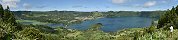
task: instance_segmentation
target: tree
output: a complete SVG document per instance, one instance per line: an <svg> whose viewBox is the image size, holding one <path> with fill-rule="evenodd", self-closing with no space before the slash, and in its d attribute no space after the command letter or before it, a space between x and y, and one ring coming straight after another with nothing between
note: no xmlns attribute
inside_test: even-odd
<svg viewBox="0 0 178 40"><path fill-rule="evenodd" d="M4 10L4 13L3 17L4 15L3 20L7 22L9 22L6 20L8 20L10 16L9 7L6 7L8 8Z"/></svg>
<svg viewBox="0 0 178 40"><path fill-rule="evenodd" d="M0 5L0 18L3 17L4 10L1 4Z"/></svg>
<svg viewBox="0 0 178 40"><path fill-rule="evenodd" d="M167 26L167 24L172 22L171 26L172 25L175 24L176 20L174 20L178 17L176 13L177 12L175 7L174 6L171 10L167 10L166 14L162 15L158 22L158 27L156 28L162 28L163 26Z"/></svg>
<svg viewBox="0 0 178 40"><path fill-rule="evenodd" d="M178 15L178 5L177 5L175 10L177 15Z"/></svg>
<svg viewBox="0 0 178 40"><path fill-rule="evenodd" d="M175 18L175 20L173 22L174 26L173 24L173 27L178 29L178 18Z"/></svg>
<svg viewBox="0 0 178 40"><path fill-rule="evenodd" d="M8 8L4 10L3 21L5 21L5 23L11 23L12 25L16 25L16 21L14 20L16 20L13 13L12 14L9 8L9 6L6 7Z"/></svg>
<svg viewBox="0 0 178 40"><path fill-rule="evenodd" d="M166 15L168 15L170 10L167 10L166 14L162 15L158 21L158 27L156 28L162 28L165 24L166 23L168 22L168 16Z"/></svg>

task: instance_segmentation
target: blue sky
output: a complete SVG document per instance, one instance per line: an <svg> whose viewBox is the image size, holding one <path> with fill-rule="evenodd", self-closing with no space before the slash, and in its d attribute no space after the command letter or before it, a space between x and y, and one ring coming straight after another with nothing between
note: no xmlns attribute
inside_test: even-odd
<svg viewBox="0 0 178 40"><path fill-rule="evenodd" d="M6 6L10 6L11 10L15 11L20 10L24 10L39 11L44 11L57 10L62 11L60 10L75 11L149 11L160 10L164 10L172 8L174 6L178 5L178 0L0 0L0 2L4 7Z"/></svg>

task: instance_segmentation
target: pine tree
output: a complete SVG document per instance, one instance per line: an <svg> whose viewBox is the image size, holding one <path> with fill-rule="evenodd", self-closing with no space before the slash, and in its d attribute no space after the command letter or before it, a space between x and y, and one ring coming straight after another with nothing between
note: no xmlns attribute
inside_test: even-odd
<svg viewBox="0 0 178 40"><path fill-rule="evenodd" d="M167 24L171 23L171 25L176 25L177 23L176 24L177 19L176 18L178 17L176 12L178 12L177 9L178 7L174 8L176 7L172 7L172 9L171 10L167 10L166 14L165 14L162 16L161 17L158 22L158 28L160 28L164 26L169 26Z"/></svg>
<svg viewBox="0 0 178 40"><path fill-rule="evenodd" d="M175 28L178 28L178 15L177 17L178 13L178 4L175 9L175 14L177 14L174 19L173 23Z"/></svg>
<svg viewBox="0 0 178 40"><path fill-rule="evenodd" d="M175 19L175 18L177 14L175 12L175 8L173 7L170 12L169 15L169 21L168 19L169 22Z"/></svg>
<svg viewBox="0 0 178 40"><path fill-rule="evenodd" d="M178 16L178 6L177 4L175 11Z"/></svg>
<svg viewBox="0 0 178 40"><path fill-rule="evenodd" d="M13 13L12 14L8 5L7 7L4 11L3 8L1 12L3 12L1 16L3 17L1 17L3 22L6 23L11 23L12 25L16 25L16 20Z"/></svg>
<svg viewBox="0 0 178 40"><path fill-rule="evenodd" d="M0 5L0 18L4 17L3 16L4 10L1 4Z"/></svg>
<svg viewBox="0 0 178 40"><path fill-rule="evenodd" d="M168 20L169 17L168 16L170 12L169 8L166 13L167 14L162 15L158 22L158 27L156 28L161 28L167 23L169 19Z"/></svg>
<svg viewBox="0 0 178 40"><path fill-rule="evenodd" d="M9 8L8 6L7 9L4 10L3 20L7 22L7 20L8 20L10 16L8 15L10 15Z"/></svg>

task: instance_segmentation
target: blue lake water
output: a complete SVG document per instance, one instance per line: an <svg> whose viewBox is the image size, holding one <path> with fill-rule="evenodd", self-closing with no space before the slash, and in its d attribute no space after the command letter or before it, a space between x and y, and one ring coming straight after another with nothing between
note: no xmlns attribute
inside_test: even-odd
<svg viewBox="0 0 178 40"><path fill-rule="evenodd" d="M99 29L105 32L113 32L124 29L129 28L134 28L149 27L151 25L152 19L153 18L141 17L116 17L114 18L101 18L92 20L88 20L78 24L73 24L68 26L70 27L67 27L71 29L84 30L88 30L86 29L90 28L90 26L98 23L102 23L103 27ZM56 24L48 23L50 24L45 24L45 25L53 27L60 26L62 25L60 24ZM26 23L31 23L29 22L23 22Z"/></svg>
<svg viewBox="0 0 178 40"><path fill-rule="evenodd" d="M112 32L117 31L122 29L131 28L135 28L148 27L151 25L152 19L153 18L139 17L118 17L114 18L102 18L93 20L89 20L85 21L80 24L76 24L70 25L70 27L68 28L81 30L85 30L89 28L90 28L90 26L98 23L102 23L103 27L102 26L101 30L107 32Z"/></svg>

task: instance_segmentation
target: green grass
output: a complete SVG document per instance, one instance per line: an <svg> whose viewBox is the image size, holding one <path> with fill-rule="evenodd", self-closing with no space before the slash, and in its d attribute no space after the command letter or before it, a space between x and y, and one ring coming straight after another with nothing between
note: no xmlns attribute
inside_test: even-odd
<svg viewBox="0 0 178 40"><path fill-rule="evenodd" d="M26 22L30 22L34 25L45 25L50 23L45 22L41 22L34 20L16 20L16 22L20 22L21 23Z"/></svg>
<svg viewBox="0 0 178 40"><path fill-rule="evenodd" d="M152 33L148 33L147 31L143 31L147 29L142 28L130 28L132 29L128 29L117 32L117 35L116 35L118 39L128 39L126 38L133 39L135 37L137 37L137 40L178 40L178 29L174 29L174 31L172 35L172 37L170 31L171 30L157 29ZM118 37L118 35L119 35L119 36Z"/></svg>

